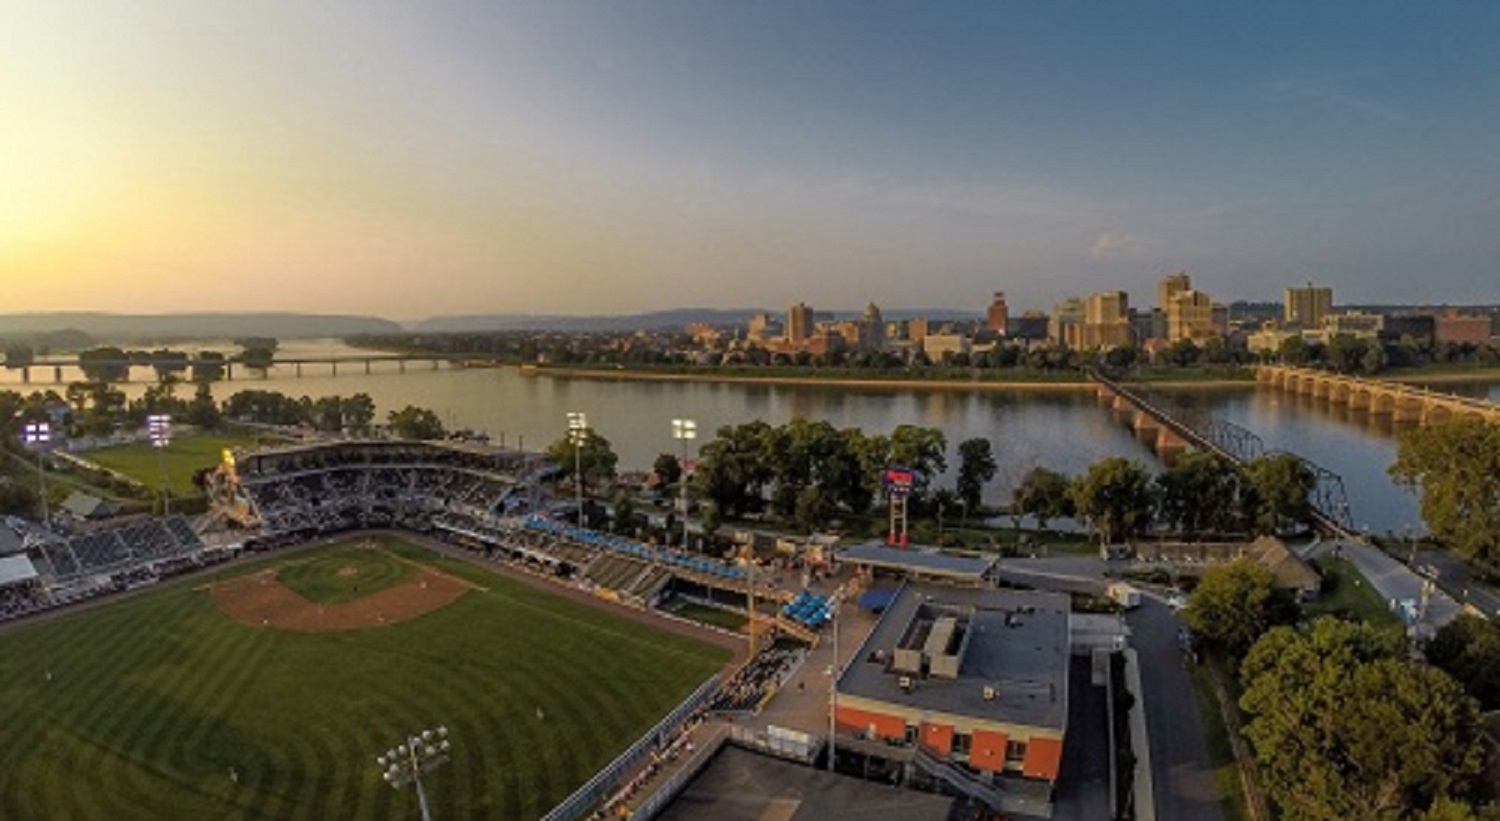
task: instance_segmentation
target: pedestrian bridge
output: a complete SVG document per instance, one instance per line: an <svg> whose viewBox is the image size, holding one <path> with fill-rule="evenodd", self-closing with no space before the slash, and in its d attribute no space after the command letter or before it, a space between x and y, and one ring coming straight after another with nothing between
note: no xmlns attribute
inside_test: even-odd
<svg viewBox="0 0 1500 821"><path fill-rule="evenodd" d="M1455 395L1399 383L1344 375L1326 371L1286 366L1260 366L1256 371L1258 383L1285 391L1310 396L1378 416L1390 416L1394 422L1432 425L1466 419L1500 423L1500 404L1486 400Z"/></svg>

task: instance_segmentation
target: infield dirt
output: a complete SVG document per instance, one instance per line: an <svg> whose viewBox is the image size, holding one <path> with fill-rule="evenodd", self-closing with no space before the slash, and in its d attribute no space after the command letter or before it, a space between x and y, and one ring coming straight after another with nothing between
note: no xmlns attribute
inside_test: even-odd
<svg viewBox="0 0 1500 821"><path fill-rule="evenodd" d="M477 587L471 583L425 567L417 576L398 585L341 604L324 604L310 601L277 580L275 568L215 584L210 589L211 595L224 614L242 623L297 632L314 633L377 627L406 621L449 605Z"/></svg>

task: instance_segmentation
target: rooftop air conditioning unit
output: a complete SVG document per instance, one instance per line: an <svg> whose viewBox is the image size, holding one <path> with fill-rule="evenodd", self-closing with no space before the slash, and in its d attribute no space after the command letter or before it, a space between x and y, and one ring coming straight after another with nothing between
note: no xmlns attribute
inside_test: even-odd
<svg viewBox="0 0 1500 821"><path fill-rule="evenodd" d="M993 701L996 697L996 691L995 687L986 685L983 689L983 699L988 702Z"/></svg>
<svg viewBox="0 0 1500 821"><path fill-rule="evenodd" d="M898 680L899 687L905 692L910 692L913 687L913 679L909 676L901 676Z"/></svg>

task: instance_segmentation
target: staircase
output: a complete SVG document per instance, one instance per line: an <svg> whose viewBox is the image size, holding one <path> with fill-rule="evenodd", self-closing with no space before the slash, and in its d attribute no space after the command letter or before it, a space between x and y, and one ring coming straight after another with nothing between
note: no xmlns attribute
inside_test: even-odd
<svg viewBox="0 0 1500 821"><path fill-rule="evenodd" d="M917 767L967 796L982 802L995 810L1001 810L1005 795L998 789L981 781L977 778L953 764L941 760L924 749L918 748L914 761Z"/></svg>

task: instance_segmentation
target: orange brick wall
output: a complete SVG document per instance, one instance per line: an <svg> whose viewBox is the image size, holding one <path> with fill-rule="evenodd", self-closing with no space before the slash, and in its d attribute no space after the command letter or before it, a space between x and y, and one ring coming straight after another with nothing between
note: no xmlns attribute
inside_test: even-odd
<svg viewBox="0 0 1500 821"><path fill-rule="evenodd" d="M900 717L839 705L836 715L836 724L842 732L862 732L873 726L877 734L884 738L897 739L904 739L906 732L906 721Z"/></svg>
<svg viewBox="0 0 1500 821"><path fill-rule="evenodd" d="M994 772L999 772L1003 770L1008 739L1006 734L999 732L976 730L972 735L970 751L970 764L978 769Z"/></svg>
<svg viewBox="0 0 1500 821"><path fill-rule="evenodd" d="M1029 740L1023 765L1023 774L1028 777L1041 778L1055 782L1059 771L1063 744L1061 740L1039 737L1034 737Z"/></svg>
<svg viewBox="0 0 1500 821"><path fill-rule="evenodd" d="M952 749L954 729L951 725L923 724L919 737L921 746L945 759L950 755Z"/></svg>

